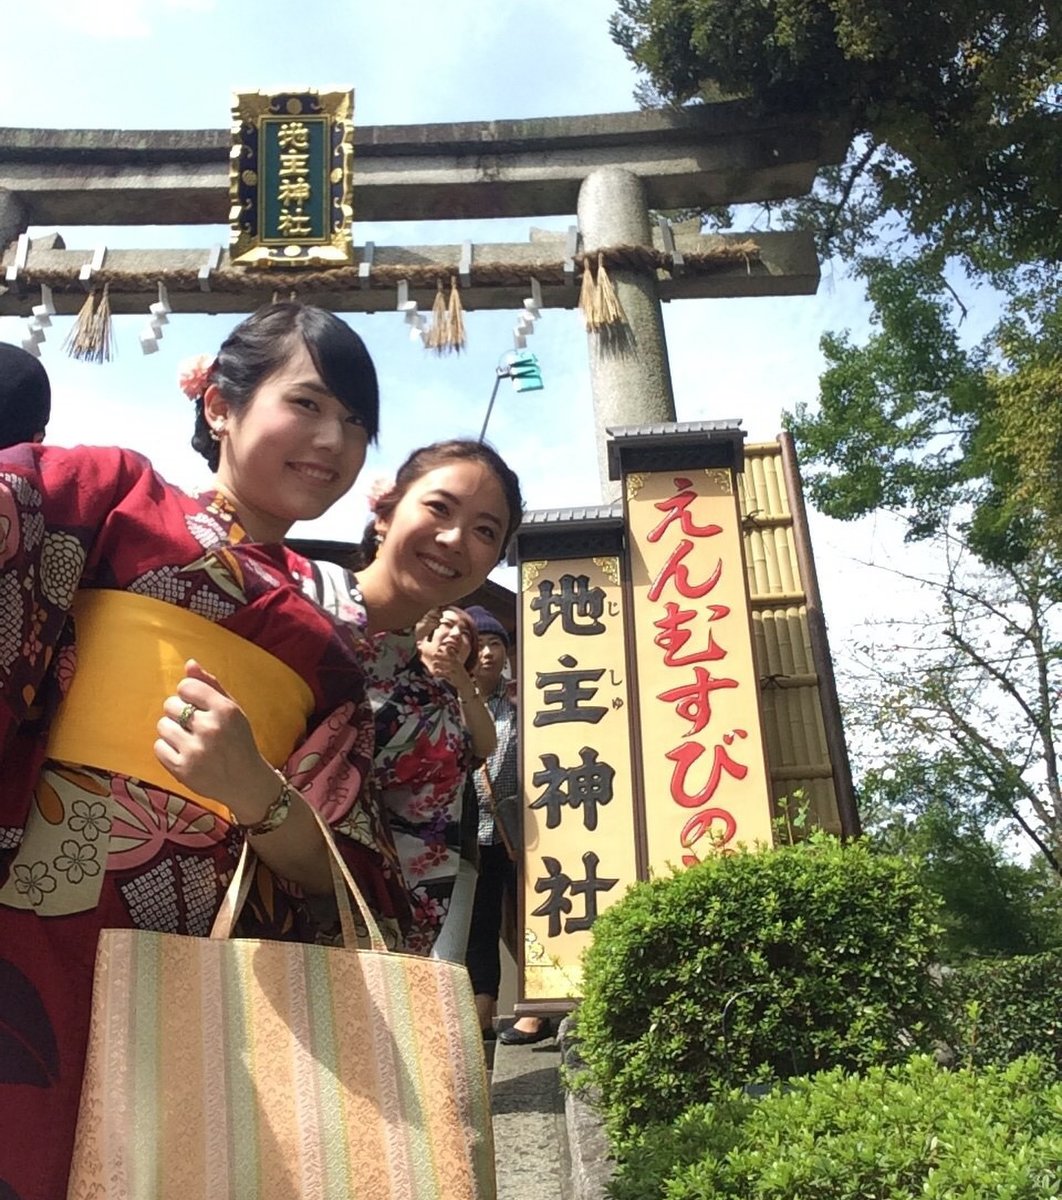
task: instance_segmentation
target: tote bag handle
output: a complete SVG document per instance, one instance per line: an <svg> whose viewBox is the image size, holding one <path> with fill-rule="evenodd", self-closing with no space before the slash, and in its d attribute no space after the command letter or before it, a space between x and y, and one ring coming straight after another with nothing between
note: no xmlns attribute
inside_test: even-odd
<svg viewBox="0 0 1062 1200"><path fill-rule="evenodd" d="M312 804L308 806L317 823L328 852L334 892L340 921L344 947L351 949L357 948L356 926L350 900L352 895L368 932L371 950L389 952L381 931L365 899L338 850L332 829ZM249 838L245 838L240 857L232 879L226 891L209 936L213 939L225 940L231 937L237 920L247 900L257 859Z"/></svg>

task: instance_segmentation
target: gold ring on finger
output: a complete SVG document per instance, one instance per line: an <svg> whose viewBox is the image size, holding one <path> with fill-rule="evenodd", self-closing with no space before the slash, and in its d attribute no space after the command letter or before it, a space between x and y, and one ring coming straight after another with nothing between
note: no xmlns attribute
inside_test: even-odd
<svg viewBox="0 0 1062 1200"><path fill-rule="evenodd" d="M190 731L193 715L199 710L191 702L186 702L183 707L177 721L180 727L186 732Z"/></svg>

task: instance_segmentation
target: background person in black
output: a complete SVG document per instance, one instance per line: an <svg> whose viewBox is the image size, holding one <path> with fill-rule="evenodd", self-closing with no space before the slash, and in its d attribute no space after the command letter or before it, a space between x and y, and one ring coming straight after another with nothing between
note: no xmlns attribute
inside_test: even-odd
<svg viewBox="0 0 1062 1200"><path fill-rule="evenodd" d="M473 675L496 727L497 746L484 765L472 775L479 804L479 872L473 906L466 962L471 980L483 1035L491 1037L501 975L499 943L504 898L515 889L515 864L512 857L521 843L516 712L504 673L510 647L509 635L499 621L484 607L474 606L467 609L479 636L479 651ZM523 1017L497 1036L506 1044L530 1044L551 1036L550 1022L536 1017Z"/></svg>
<svg viewBox="0 0 1062 1200"><path fill-rule="evenodd" d="M36 358L19 347L0 342L0 449L26 442L42 442L50 414L51 392L49 380L45 369Z"/></svg>

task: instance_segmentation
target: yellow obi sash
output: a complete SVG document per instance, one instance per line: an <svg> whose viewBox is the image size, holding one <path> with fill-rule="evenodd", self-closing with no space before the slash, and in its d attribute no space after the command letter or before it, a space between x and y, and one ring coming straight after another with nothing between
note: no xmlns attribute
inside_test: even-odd
<svg viewBox="0 0 1062 1200"><path fill-rule="evenodd" d="M214 674L248 717L259 751L274 767L284 764L304 732L314 705L313 692L300 675L267 651L202 616L154 598L113 590L79 590L72 605L76 631L77 664L72 682L51 726L47 751L48 758L129 776L186 797L231 821L232 813L217 801L199 795L177 781L156 758L153 748L164 699L174 693L190 657Z"/></svg>

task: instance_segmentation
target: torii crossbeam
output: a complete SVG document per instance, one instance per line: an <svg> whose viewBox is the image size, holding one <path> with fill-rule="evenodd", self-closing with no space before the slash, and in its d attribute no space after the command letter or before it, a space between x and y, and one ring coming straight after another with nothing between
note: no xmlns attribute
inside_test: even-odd
<svg viewBox="0 0 1062 1200"><path fill-rule="evenodd" d="M604 254L628 323L622 339L590 333L591 379L601 448L606 427L675 419L660 304L676 298L781 295L815 292L819 268L809 236L798 234L701 236L693 229L652 224L649 212L780 199L807 193L820 166L842 160L850 134L844 123L800 116L764 116L738 101L682 109L529 120L360 128L355 137L354 222L490 218L578 213L579 224L566 235L532 230L526 243L408 247L361 246L356 265L308 274L280 269L250 273L229 266L221 249L110 251L95 270L100 250L66 250L56 238L30 240L30 226L224 224L228 218L229 138L227 131L132 131L0 129L0 277L0 315L28 315L41 283L51 286L58 312L76 312L93 281L108 284L113 312L145 312L163 281L176 312L247 312L278 290L341 312L393 309L395 283L406 280L414 298L429 304L437 281L458 277L464 308L520 308L532 276L538 280L546 307L574 307L585 256Z"/></svg>

